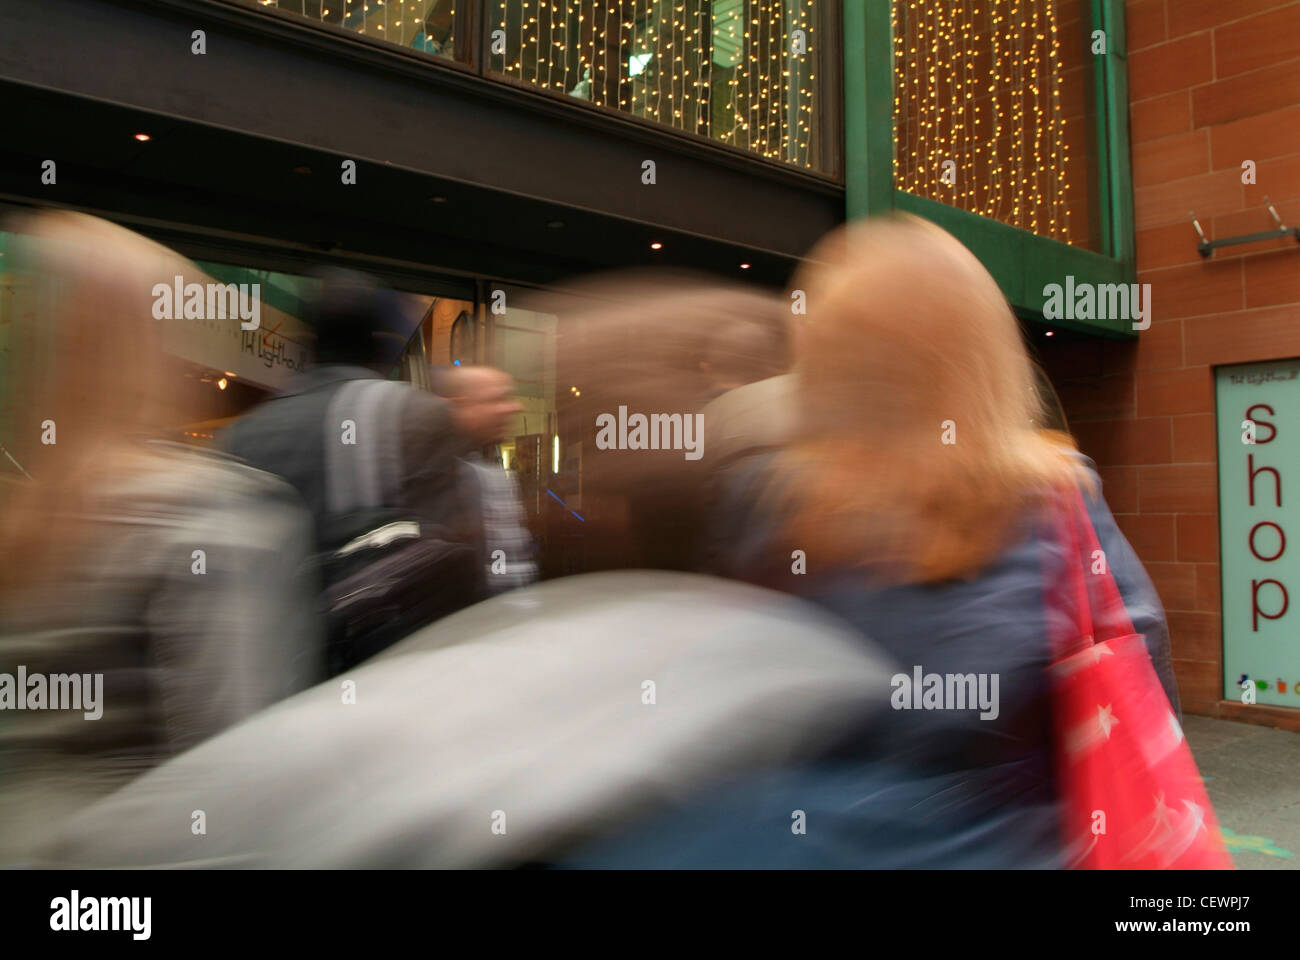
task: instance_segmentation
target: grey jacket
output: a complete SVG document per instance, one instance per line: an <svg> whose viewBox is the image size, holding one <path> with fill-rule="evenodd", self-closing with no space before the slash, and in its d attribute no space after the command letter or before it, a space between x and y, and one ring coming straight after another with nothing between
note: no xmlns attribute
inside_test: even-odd
<svg viewBox="0 0 1300 960"><path fill-rule="evenodd" d="M573 576L508 592L428 626L347 674L284 702L167 764L73 819L34 864L88 867L207 866L301 868L392 868L508 866L558 860L583 839L601 836L682 801L719 778L757 773L815 756L846 728L880 713L892 668L843 625L791 597L702 576L638 571ZM219 827L196 841L184 816L201 807Z"/></svg>
<svg viewBox="0 0 1300 960"><path fill-rule="evenodd" d="M249 464L285 479L299 492L315 519L318 544L325 539L322 532L328 516L324 466L326 438L340 434L340 424L326 424L327 408L336 389L349 380L379 378L370 368L344 365L318 365L296 378L285 392L258 407L232 425L222 438L223 447ZM454 539L474 542L479 519L458 493L459 457L469 450L452 428L448 403L433 395L411 387L402 391L405 397L400 413L401 461L400 502L384 506L408 508L429 524L443 526Z"/></svg>
<svg viewBox="0 0 1300 960"><path fill-rule="evenodd" d="M318 681L323 676L310 517L290 487L225 455L175 444L153 444L165 467L126 479L115 490L99 491L103 508L85 519L85 536L75 545L59 545L58 576L6 601L0 620L0 673L102 675L97 719L87 719L84 710L3 711L0 724L0 863L12 856L62 810L71 810L265 707Z"/></svg>

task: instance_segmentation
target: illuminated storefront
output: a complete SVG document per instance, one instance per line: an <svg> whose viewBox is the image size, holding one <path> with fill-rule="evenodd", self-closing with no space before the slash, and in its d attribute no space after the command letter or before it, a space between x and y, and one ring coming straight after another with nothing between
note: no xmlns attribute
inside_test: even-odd
<svg viewBox="0 0 1300 960"><path fill-rule="evenodd" d="M842 219L839 3L816 0L127 0L12 0L0 13L0 90L12 152L0 156L0 211L55 204L106 216L176 249L218 282L260 284L267 308L258 331L217 330L183 318L168 326L203 414L175 427L177 437L210 443L225 423L285 384L310 354L311 332L301 317L313 269L330 264L363 270L408 296L409 327L394 333L393 375L430 388L435 365L489 363L513 375L522 408L502 449L503 463L517 474L548 575L581 566L582 549L556 551L555 542L579 540L585 523L581 441L562 425L573 385L557 382L560 315L533 303L533 294L597 269L643 265L688 267L758 284L780 285L813 242ZM50 183L38 176L46 159L58 168Z"/></svg>
<svg viewBox="0 0 1300 960"><path fill-rule="evenodd" d="M820 98L824 89L823 47L838 56L833 33L823 21L823 9L835 6L825 0L484 0L256 0L257 5L300 16L315 23L484 70L486 75L717 141L772 160L831 173L835 164Z"/></svg>
<svg viewBox="0 0 1300 960"><path fill-rule="evenodd" d="M0 202L70 206L110 217L177 250L224 282L262 282L270 299L267 328L218 341L199 329L175 346L213 397L211 416L185 426L200 441L291 375L303 347L299 305L313 267L330 264L364 269L412 298L410 327L396 336L394 374L428 387L430 364L491 363L512 373L523 407L502 456L519 475L533 519L554 514L572 529L585 523L581 444L563 424L576 385L559 381L557 347L565 317L532 304L531 294L593 270L642 265L682 266L779 288L812 243L847 216L903 209L935 219L977 251L1027 320L1042 308L1033 295L1047 259L1065 256L1077 278L1117 278L1132 268L1122 240L1127 222L1111 153L1125 149L1111 99L1097 95L1109 75L1088 50L1101 5L1083 0L1010 0L982 7L827 0L124 0L11 0L0 13L0 85L15 153L0 158ZM56 183L33 174L50 158L59 165Z"/></svg>

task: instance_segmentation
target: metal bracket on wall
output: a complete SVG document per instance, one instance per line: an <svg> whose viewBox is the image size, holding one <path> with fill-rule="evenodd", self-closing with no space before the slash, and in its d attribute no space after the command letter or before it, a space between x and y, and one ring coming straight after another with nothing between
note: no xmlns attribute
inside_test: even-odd
<svg viewBox="0 0 1300 960"><path fill-rule="evenodd" d="M1194 227L1200 239L1197 248L1202 258L1209 258L1216 248L1293 236L1300 244L1300 227L1288 227L1283 224L1274 206L1266 196L1263 201L1273 220L1277 225L1276 229L1241 235L1211 241L1206 236L1194 213L1189 213Z"/></svg>

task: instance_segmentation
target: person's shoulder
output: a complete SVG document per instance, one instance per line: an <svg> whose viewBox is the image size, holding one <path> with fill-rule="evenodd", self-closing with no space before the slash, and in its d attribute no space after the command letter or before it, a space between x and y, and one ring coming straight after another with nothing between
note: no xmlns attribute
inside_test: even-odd
<svg viewBox="0 0 1300 960"><path fill-rule="evenodd" d="M1095 469L1096 465L1095 461L1076 447L1066 442L1060 442L1056 444L1058 449L1068 457L1078 463L1090 469Z"/></svg>
<svg viewBox="0 0 1300 960"><path fill-rule="evenodd" d="M1091 486L1093 491L1100 493L1102 482L1097 465L1094 460L1073 446L1060 442L1057 447L1073 464L1083 485L1085 494L1089 493L1088 487Z"/></svg>
<svg viewBox="0 0 1300 960"><path fill-rule="evenodd" d="M405 381L389 381L392 388L400 391L407 405L420 409L444 409L449 406L449 401L434 393L416 386Z"/></svg>
<svg viewBox="0 0 1300 960"><path fill-rule="evenodd" d="M718 462L725 462L748 451L778 446L789 441L794 433L794 380L792 375L785 374L735 388L713 399L702 410L710 456Z"/></svg>
<svg viewBox="0 0 1300 960"><path fill-rule="evenodd" d="M144 445L130 470L120 472L99 490L90 520L110 530L113 548L102 556L110 559L131 553L143 569L171 570L175 548L183 546L187 555L195 546L221 544L228 555L247 550L269 549L282 550L301 543L310 532L310 513L296 491L287 483L224 452L155 440Z"/></svg>
<svg viewBox="0 0 1300 960"><path fill-rule="evenodd" d="M403 382L394 382L394 387L399 388L402 396L402 416L405 423L432 429L447 427L450 423L450 405L447 400L427 391Z"/></svg>
<svg viewBox="0 0 1300 960"><path fill-rule="evenodd" d="M154 497L169 497L186 504L227 502L240 499L250 500L261 499L293 501L298 498L292 487L281 479L244 461L236 455L220 449L198 447L168 442L153 442L149 446L161 469L142 473L133 481L136 491L149 491ZM205 491L201 497L196 497L196 491Z"/></svg>
<svg viewBox="0 0 1300 960"><path fill-rule="evenodd" d="M303 406L315 402L309 392L287 392L267 398L242 414L217 434L217 446L222 450L237 456L245 456L250 445L261 447L285 431L299 429Z"/></svg>

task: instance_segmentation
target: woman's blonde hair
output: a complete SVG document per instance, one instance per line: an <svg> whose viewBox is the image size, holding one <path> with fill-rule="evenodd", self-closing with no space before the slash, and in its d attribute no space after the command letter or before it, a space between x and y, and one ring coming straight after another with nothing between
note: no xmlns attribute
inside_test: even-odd
<svg viewBox="0 0 1300 960"><path fill-rule="evenodd" d="M796 332L798 438L785 453L779 473L788 542L825 567L868 567L874 578L893 583L932 582L975 575L1005 547L1019 517L1042 493L1080 482L1080 469L1067 453L1035 427L1039 412L1032 368L1017 322L994 279L962 244L940 228L915 217L899 216L847 225L821 241L793 282L806 298L806 318Z"/></svg>
<svg viewBox="0 0 1300 960"><path fill-rule="evenodd" d="M181 276L187 281L205 279L192 263L146 238L98 218L70 212L54 211L33 214L12 223L14 259L21 264L13 276L7 383L3 384L4 419L13 431L7 446L21 451L19 460L31 479L0 490L0 594L52 573L49 566L56 549L67 550L79 540L101 494L124 478L156 465L160 458L138 443L184 421L181 376L165 364L162 323L153 317L154 286Z"/></svg>

